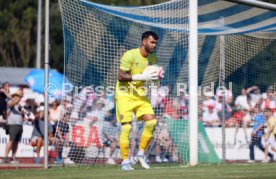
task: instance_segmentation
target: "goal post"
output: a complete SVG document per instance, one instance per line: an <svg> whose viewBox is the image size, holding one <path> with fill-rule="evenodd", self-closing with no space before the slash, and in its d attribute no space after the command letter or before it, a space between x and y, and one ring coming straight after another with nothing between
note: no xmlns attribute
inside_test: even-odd
<svg viewBox="0 0 276 179"><path fill-rule="evenodd" d="M191 166L194 166L198 164L198 109L198 75L198 19L198 4L197 0L190 0L189 3L189 58L189 120L190 122L189 129L190 157L190 162L189 162Z"/></svg>

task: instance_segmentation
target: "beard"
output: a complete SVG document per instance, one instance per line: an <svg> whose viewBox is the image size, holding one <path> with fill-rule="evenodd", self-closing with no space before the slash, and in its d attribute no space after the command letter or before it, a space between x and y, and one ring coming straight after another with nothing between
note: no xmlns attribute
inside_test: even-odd
<svg viewBox="0 0 276 179"><path fill-rule="evenodd" d="M148 54L151 54L155 51L148 46L147 44L145 47L145 49Z"/></svg>

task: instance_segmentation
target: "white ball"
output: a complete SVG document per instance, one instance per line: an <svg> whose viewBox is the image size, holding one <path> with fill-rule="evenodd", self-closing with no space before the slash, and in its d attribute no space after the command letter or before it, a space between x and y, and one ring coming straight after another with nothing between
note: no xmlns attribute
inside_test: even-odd
<svg viewBox="0 0 276 179"><path fill-rule="evenodd" d="M163 69L161 66L155 65L150 65L146 67L145 70L150 72L151 73L155 73L159 76L158 77L160 81L163 77L163 72L164 74Z"/></svg>

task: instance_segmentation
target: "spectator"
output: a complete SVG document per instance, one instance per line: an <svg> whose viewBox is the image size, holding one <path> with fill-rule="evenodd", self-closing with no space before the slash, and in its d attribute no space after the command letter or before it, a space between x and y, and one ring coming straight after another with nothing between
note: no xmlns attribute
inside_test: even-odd
<svg viewBox="0 0 276 179"><path fill-rule="evenodd" d="M168 96L167 96L169 92L169 87L167 86L160 86L162 87L158 87L157 91L154 92L152 96L151 103L153 106L154 111L156 115L160 115L165 112L164 111L166 105L168 101Z"/></svg>
<svg viewBox="0 0 276 179"><path fill-rule="evenodd" d="M34 128L32 136L31 142L33 146L36 146L36 156L35 163L39 164L41 162L40 153L41 148L43 145L43 141L45 146L46 145L48 145L48 141L45 145L44 139L45 134L44 131L45 122L44 115L44 106L41 105L37 110L38 114L38 118L34 121ZM49 138L48 138L51 143L53 140L53 130L51 125L48 121L48 134Z"/></svg>
<svg viewBox="0 0 276 179"><path fill-rule="evenodd" d="M106 116L110 114L106 111L104 111L105 103L105 101L101 99L97 99L94 104L95 104L93 109L92 111L87 113L87 117L86 115L87 120L90 120L90 122L96 122L96 126L101 128L102 124L103 123Z"/></svg>
<svg viewBox="0 0 276 179"><path fill-rule="evenodd" d="M7 103L8 99L12 98L11 97L11 95L9 91L9 83L7 82L5 82L0 89L0 119L1 117L5 120L7 117Z"/></svg>
<svg viewBox="0 0 276 179"><path fill-rule="evenodd" d="M57 147L56 145L57 153L58 155L55 163L58 164L64 163L65 164L75 164L75 162L70 158L75 159L75 152L76 152L78 148L73 142L69 141L69 134L71 129L72 129L68 122L70 119L71 113L73 109L73 104L72 106L73 99L72 97L68 95L62 102L61 111L61 115L60 113L61 119L62 120L58 122L57 129L57 143L56 141ZM65 146L69 146L70 148L69 152L67 157L63 160L62 155L64 145ZM79 151L82 151L82 148L80 148L81 150Z"/></svg>
<svg viewBox="0 0 276 179"><path fill-rule="evenodd" d="M174 149L172 140L171 140L169 135L167 123L166 123L165 119L159 119L158 122L158 126L157 124L155 134L156 138L155 151L156 156L155 161L159 163L164 162L168 162L168 161L173 159L173 149Z"/></svg>
<svg viewBox="0 0 276 179"><path fill-rule="evenodd" d="M205 126L210 127L218 126L220 123L220 121L216 110L214 110L214 105L208 105L207 108L208 110L203 113L203 115L202 120Z"/></svg>
<svg viewBox="0 0 276 179"><path fill-rule="evenodd" d="M185 92L182 88L180 91L180 96L178 97L179 99L180 108L180 112L181 118L186 119L188 119L188 103L189 97L186 93L185 95Z"/></svg>
<svg viewBox="0 0 276 179"><path fill-rule="evenodd" d="M250 152L250 161L249 159L248 163L254 163L255 161L254 146L257 145L257 146L261 151L265 152L265 150L262 144L262 137L264 134L264 129L265 121L263 113L260 110L259 106L255 106L254 111L255 116L253 118L253 130L251 134L251 142L249 146ZM275 160L274 159L273 155L270 153L268 153L269 158L270 156L271 161Z"/></svg>
<svg viewBox="0 0 276 179"><path fill-rule="evenodd" d="M210 92L209 92L205 94L205 98L202 103L203 104L202 109L203 107L203 112L208 111L208 107L209 105L214 106L215 106L216 102L213 98L213 94Z"/></svg>
<svg viewBox="0 0 276 179"><path fill-rule="evenodd" d="M39 107L41 103L44 103L45 99L44 100L44 96L45 95L36 93L34 101L35 102L35 106Z"/></svg>
<svg viewBox="0 0 276 179"><path fill-rule="evenodd" d="M244 134L246 142L249 143L246 131L246 129L251 122L251 113L249 112L253 111L254 107L256 104L253 102L250 94L247 94L247 98L246 96L247 102L247 108L239 108L237 112L233 114L233 118L235 119L235 125L236 127L234 139L234 144L236 144L236 138L238 131L241 125L244 131Z"/></svg>
<svg viewBox="0 0 276 179"><path fill-rule="evenodd" d="M265 112L266 117L267 121L266 123L267 125L267 131L265 135L264 134L265 146L265 156L263 162L265 163L269 162L268 157L268 151L270 146L271 148L271 150L275 152L276 152L276 143L275 139L276 129L276 118L274 118L273 113L271 109L267 108Z"/></svg>
<svg viewBox="0 0 276 179"><path fill-rule="evenodd" d="M26 99L25 103L25 107L24 105L25 109L26 109L34 114L35 112L36 114L36 108L35 103L33 99L28 99L30 98Z"/></svg>
<svg viewBox="0 0 276 179"><path fill-rule="evenodd" d="M49 110L49 120L52 126L53 125L55 124L59 121L60 117L60 104L58 100L54 100L52 103L52 106Z"/></svg>
<svg viewBox="0 0 276 179"><path fill-rule="evenodd" d="M222 89L218 90L217 90L216 94L217 98L224 96L225 96L225 103L229 105L232 103L233 95L231 90L225 89L222 90Z"/></svg>
<svg viewBox="0 0 276 179"><path fill-rule="evenodd" d="M267 90L266 96L263 100L261 104L262 111L263 110L264 110L268 108L271 109L275 109L276 107L275 99L274 94L272 90Z"/></svg>
<svg viewBox="0 0 276 179"><path fill-rule="evenodd" d="M72 97L68 95L68 96L65 97L62 101L62 102L60 106L61 110L60 108L60 114L61 118L65 116L66 115L70 115L72 110L73 105L72 104ZM66 117L69 119L70 116Z"/></svg>
<svg viewBox="0 0 276 179"><path fill-rule="evenodd" d="M180 119L181 115L180 110L181 112L180 105L180 104L177 98L173 98L173 100L171 96L170 96L167 102L165 107L164 116L168 117L169 118L177 120Z"/></svg>
<svg viewBox="0 0 276 179"><path fill-rule="evenodd" d="M53 132L55 135L56 129L57 122L60 120L60 115L61 109L60 104L58 100L54 100L52 103L52 107L49 110L49 122L51 125L53 129Z"/></svg>
<svg viewBox="0 0 276 179"><path fill-rule="evenodd" d="M257 86L253 86L247 89L247 94L250 94L253 106L251 107L253 107L257 104L258 104L262 96L260 92L260 90ZM253 92L253 93L250 92L254 91Z"/></svg>
<svg viewBox="0 0 276 179"><path fill-rule="evenodd" d="M58 121L56 129L56 140L55 144L56 150L58 155L55 163L58 164L62 164L63 162L62 154L63 150L63 146L67 144L67 145L70 144L65 142L68 140L68 136L70 128L69 124L68 123L68 119L70 115L66 113L65 112L60 121ZM70 163L70 158L69 161L66 157L66 163Z"/></svg>
<svg viewBox="0 0 276 179"><path fill-rule="evenodd" d="M246 131L247 126L246 123L247 123L246 121L250 120L250 117L247 116L247 111L244 109L239 109L239 110L233 113L233 118L235 122L235 128L234 141L234 145L236 144L237 136L240 126L242 126L244 133L245 140L248 144L249 143ZM245 119L247 120L244 120Z"/></svg>
<svg viewBox="0 0 276 179"><path fill-rule="evenodd" d="M246 131L247 125L249 122L251 118L249 113L252 108L253 105L251 100L251 96L246 92L249 91L243 88L241 91L241 95L237 97L235 102L235 106L237 110L233 115L233 117L235 120L235 125L236 127L234 139L234 144L236 144L236 137L240 127L242 125L244 132L245 139L247 143L249 143Z"/></svg>
<svg viewBox="0 0 276 179"><path fill-rule="evenodd" d="M105 147L110 147L110 151L108 161L107 159L107 164L111 164L112 165L116 164L116 163L112 157L115 151L118 146L119 142L118 130L118 128L116 124L117 123L116 118L111 119L111 121L105 121L103 127L101 136L102 138L103 143Z"/></svg>
<svg viewBox="0 0 276 179"><path fill-rule="evenodd" d="M6 133L9 134L9 141L6 146L5 153L5 157L4 157L2 162L7 163L8 154L12 149L12 156L11 163L17 163L19 162L15 159L16 157L16 153L18 148L18 144L20 141L22 136L23 130L23 126L22 126L24 118L24 114L20 105L19 104L20 101L23 96L23 92L19 90L12 94L11 98L8 102L7 122L7 128Z"/></svg>
<svg viewBox="0 0 276 179"><path fill-rule="evenodd" d="M235 104L236 108L241 109L245 109L249 110L249 107L247 97L247 93L246 89L243 88L241 91L241 95L239 95L236 99Z"/></svg>
<svg viewBox="0 0 276 179"><path fill-rule="evenodd" d="M218 114L222 112L222 110L225 110L226 114L226 119L230 118L232 111L232 107L231 109L230 104L225 101L224 107L223 104L223 96L219 95L216 97L215 109L218 113Z"/></svg>
<svg viewBox="0 0 276 179"><path fill-rule="evenodd" d="M64 146L68 146L70 145L69 138L70 126L68 123L70 117L71 109L72 111L72 106L71 101L72 103L72 97L68 95L63 99L63 100L60 106L60 119L57 124L56 131L56 137L55 146L57 154L57 158L55 162L57 164L63 164L61 163L70 164L74 164L74 162L68 157L67 157L63 160L62 154L63 152L63 148Z"/></svg>
<svg viewBox="0 0 276 179"><path fill-rule="evenodd" d="M274 93L273 86L269 86L266 91L266 92L262 94L262 98L263 100L267 99L269 93Z"/></svg>
<svg viewBox="0 0 276 179"><path fill-rule="evenodd" d="M217 98L215 106L215 112L216 110L219 117L220 121L225 120L225 124L228 125L232 126L234 124L232 118L232 109L229 104L225 101L226 102L223 107L223 96L221 95L217 95ZM224 111L224 115L223 117L223 113Z"/></svg>

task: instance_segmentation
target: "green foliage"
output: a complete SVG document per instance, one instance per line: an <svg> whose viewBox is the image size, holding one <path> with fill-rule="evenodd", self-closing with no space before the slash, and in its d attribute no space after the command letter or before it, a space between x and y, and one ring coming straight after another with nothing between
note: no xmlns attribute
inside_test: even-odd
<svg viewBox="0 0 276 179"><path fill-rule="evenodd" d="M8 1L1 1L0 6L1 10L0 15L0 60L0 66L28 66L32 65L31 59L34 58L35 40L36 15L34 16L36 12L35 8L36 4L33 0L20 0L22 1L14 0Z"/></svg>
<svg viewBox="0 0 276 179"><path fill-rule="evenodd" d="M54 2L51 2L50 11L50 30L49 28L50 34L50 50L49 57L50 67L53 68L57 69L58 71L63 72L64 58L64 52L63 35L61 17L58 3L56 1L52 1Z"/></svg>

